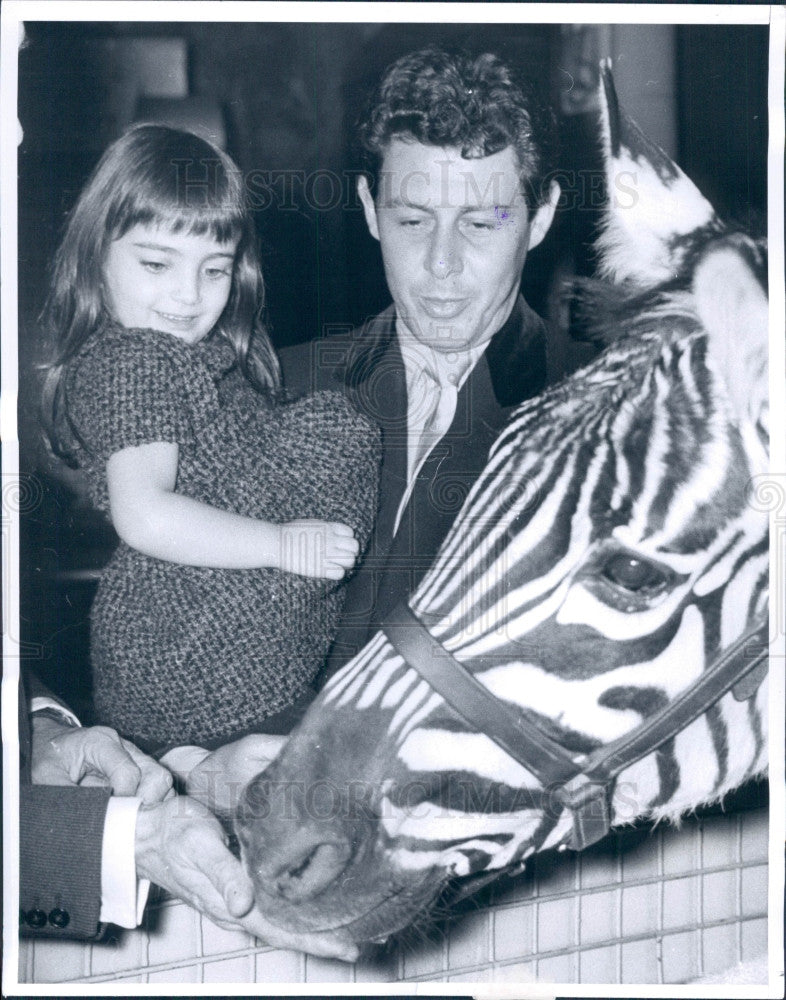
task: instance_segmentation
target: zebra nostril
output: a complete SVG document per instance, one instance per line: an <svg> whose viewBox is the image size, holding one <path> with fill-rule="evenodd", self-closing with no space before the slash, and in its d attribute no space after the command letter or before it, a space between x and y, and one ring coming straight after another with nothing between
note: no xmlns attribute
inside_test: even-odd
<svg viewBox="0 0 786 1000"><path fill-rule="evenodd" d="M275 887L278 895L292 902L299 902L313 898L333 883L344 870L351 856L351 847L347 840L318 843L305 852L293 863L291 858L289 868L279 874L275 881Z"/></svg>

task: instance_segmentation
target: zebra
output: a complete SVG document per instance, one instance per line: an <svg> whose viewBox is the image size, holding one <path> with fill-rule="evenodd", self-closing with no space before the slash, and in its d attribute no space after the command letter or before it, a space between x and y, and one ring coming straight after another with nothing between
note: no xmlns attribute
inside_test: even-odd
<svg viewBox="0 0 786 1000"><path fill-rule="evenodd" d="M767 686L760 663L736 684L730 677L714 703L703 702L653 746L618 760L602 787L570 773L608 765L605 750L661 726L668 706L693 704L715 660L725 669L744 661L753 638L767 648L768 516L751 498L751 484L768 469L767 390L768 315L764 244L724 226L691 181L619 109L608 69L603 69L601 94L609 203L599 244L604 280L585 289L586 308L610 342L594 362L517 410L500 436L431 569L405 606L323 690L278 759L245 788L234 824L263 914L293 931L346 927L358 941L380 941L414 920L453 878L474 886L499 873L520 869L534 852L567 845L581 848L612 826L639 818L672 819L764 772L767 761ZM548 781L548 768L510 748L518 739L555 762L560 780ZM468 710L455 690L478 691L480 708Z"/></svg>

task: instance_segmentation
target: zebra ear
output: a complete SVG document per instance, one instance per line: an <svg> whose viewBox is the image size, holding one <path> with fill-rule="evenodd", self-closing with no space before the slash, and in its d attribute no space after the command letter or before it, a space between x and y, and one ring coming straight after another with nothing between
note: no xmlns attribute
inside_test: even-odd
<svg viewBox="0 0 786 1000"><path fill-rule="evenodd" d="M633 120L620 108L608 59L601 64L599 97L607 191L607 202L602 230L596 244L601 274L616 282L629 282L644 290L675 277L679 272L690 234L710 224L719 225L713 208L690 180L662 149L647 139Z"/></svg>
<svg viewBox="0 0 786 1000"><path fill-rule="evenodd" d="M766 425L768 406L768 353L769 343L768 298L750 263L751 242L742 237L719 240L701 258L694 272L693 289L696 311L708 334L708 353L715 369L725 381L734 410L740 419Z"/></svg>

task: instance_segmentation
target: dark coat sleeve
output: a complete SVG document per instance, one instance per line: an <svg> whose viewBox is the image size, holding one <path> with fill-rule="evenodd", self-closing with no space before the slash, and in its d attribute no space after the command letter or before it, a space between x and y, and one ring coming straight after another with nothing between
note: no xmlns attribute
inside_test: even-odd
<svg viewBox="0 0 786 1000"><path fill-rule="evenodd" d="M24 934L87 939L97 937L100 932L102 838L109 795L108 789L35 785L23 785L20 791L20 932Z"/></svg>
<svg viewBox="0 0 786 1000"><path fill-rule="evenodd" d="M100 935L101 879L101 860L104 824L110 793L108 789L98 788L33 785L30 781L31 738L28 714L28 701L24 686L20 683L19 729L20 761L20 856L19 861L20 933L27 935L90 939ZM30 685L36 695L46 695L46 691L34 682Z"/></svg>

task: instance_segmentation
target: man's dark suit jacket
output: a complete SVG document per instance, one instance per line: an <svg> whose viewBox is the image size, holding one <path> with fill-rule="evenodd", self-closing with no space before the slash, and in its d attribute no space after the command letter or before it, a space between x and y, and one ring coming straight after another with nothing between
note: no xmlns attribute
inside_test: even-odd
<svg viewBox="0 0 786 1000"><path fill-rule="evenodd" d="M411 594L433 561L469 491L486 463L489 450L516 405L543 390L547 382L545 324L520 296L507 322L495 335L458 394L456 414L447 434L435 447L421 469L395 536L393 530L396 514L406 487L407 451L407 403L405 369L395 333L396 316L394 306L347 334L334 334L281 351L284 386L295 397L314 390L330 388L346 391L358 409L382 427L383 457L380 487L380 507L376 526L360 567L348 584L346 604L337 636L329 657L325 676L329 676L363 647L395 605Z"/></svg>
<svg viewBox="0 0 786 1000"><path fill-rule="evenodd" d="M28 696L49 694L30 676L25 684L20 683L19 737L20 747L20 933L27 935L89 939L98 937L103 928L99 924L101 901L101 859L104 823L110 792L104 788L33 785L31 781L31 735L28 711Z"/></svg>

